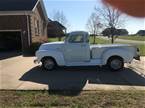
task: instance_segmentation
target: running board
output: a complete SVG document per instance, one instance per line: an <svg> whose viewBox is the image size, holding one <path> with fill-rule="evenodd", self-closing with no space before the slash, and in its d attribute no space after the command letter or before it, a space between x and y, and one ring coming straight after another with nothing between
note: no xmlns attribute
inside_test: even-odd
<svg viewBox="0 0 145 108"><path fill-rule="evenodd" d="M67 61L66 66L91 66L102 65L101 60L99 59L93 59L93 60L86 62L68 62Z"/></svg>

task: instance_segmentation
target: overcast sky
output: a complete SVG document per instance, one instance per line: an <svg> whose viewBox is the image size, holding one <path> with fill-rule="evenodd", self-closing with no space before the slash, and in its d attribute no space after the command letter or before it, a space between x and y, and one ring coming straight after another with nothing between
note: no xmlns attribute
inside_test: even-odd
<svg viewBox="0 0 145 108"><path fill-rule="evenodd" d="M58 10L63 12L65 15L67 19L69 24L70 24L69 31L81 30L85 30L86 32L86 24L89 17L94 10L94 7L101 7L102 5L102 4L101 0L44 0L44 2L49 19L50 18L52 18L53 14L53 12ZM139 30L141 29L145 29L145 17L144 19L131 17L126 15L125 14L126 20L124 28L126 28L129 32L131 34L135 33Z"/></svg>

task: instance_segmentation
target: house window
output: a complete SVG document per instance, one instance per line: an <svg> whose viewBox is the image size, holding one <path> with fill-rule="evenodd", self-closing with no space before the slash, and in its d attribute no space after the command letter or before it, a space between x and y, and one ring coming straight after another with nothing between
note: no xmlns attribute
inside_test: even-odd
<svg viewBox="0 0 145 108"><path fill-rule="evenodd" d="M40 34L39 27L39 20L37 20L37 24L38 36Z"/></svg>
<svg viewBox="0 0 145 108"><path fill-rule="evenodd" d="M41 22L41 29L40 27L41 31L41 36L44 36L44 24L43 26L44 22L42 20Z"/></svg>
<svg viewBox="0 0 145 108"><path fill-rule="evenodd" d="M35 20L35 35L38 36L39 36L40 31L39 30L39 20Z"/></svg>
<svg viewBox="0 0 145 108"><path fill-rule="evenodd" d="M46 27L45 29L45 23L43 21L42 25L43 23L42 27L43 25L42 30L43 37L45 35L45 31Z"/></svg>

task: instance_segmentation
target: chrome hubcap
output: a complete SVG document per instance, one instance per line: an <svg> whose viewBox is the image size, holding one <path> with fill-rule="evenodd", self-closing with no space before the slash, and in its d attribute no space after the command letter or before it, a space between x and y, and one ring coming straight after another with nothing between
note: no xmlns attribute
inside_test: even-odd
<svg viewBox="0 0 145 108"><path fill-rule="evenodd" d="M49 60L45 60L44 67L49 70L50 68L51 70L54 66L55 65L53 61L48 59Z"/></svg>
<svg viewBox="0 0 145 108"><path fill-rule="evenodd" d="M120 60L116 59L115 59L113 60L112 60L110 65L111 67L112 68L116 70L121 68L122 66L122 62Z"/></svg>

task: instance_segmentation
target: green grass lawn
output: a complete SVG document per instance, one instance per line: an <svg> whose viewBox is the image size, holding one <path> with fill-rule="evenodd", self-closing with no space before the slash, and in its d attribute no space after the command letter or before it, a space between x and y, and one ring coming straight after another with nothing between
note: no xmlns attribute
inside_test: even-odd
<svg viewBox="0 0 145 108"><path fill-rule="evenodd" d="M96 39L96 43L99 44L111 44L111 40L107 40L100 38L97 37ZM137 44L139 45L134 45L137 46L140 50L140 54L141 56L145 56L145 44ZM93 41L93 39L89 39L91 40L92 43ZM128 44L126 43L121 43L124 44Z"/></svg>
<svg viewBox="0 0 145 108"><path fill-rule="evenodd" d="M122 39L130 40L141 41L145 41L145 36L120 36L117 38Z"/></svg>
<svg viewBox="0 0 145 108"><path fill-rule="evenodd" d="M106 40L98 37L96 37L96 43L94 44L111 44L111 41L110 40ZM90 37L90 43L93 44L93 42L94 38L92 37Z"/></svg>
<svg viewBox="0 0 145 108"><path fill-rule="evenodd" d="M82 92L78 95L73 95L75 91L71 92L72 91L65 91L51 92L51 93L48 91L0 91L0 106L3 108L19 108L23 107L28 108L38 108L42 107L47 108L144 108L145 102L145 91L86 91Z"/></svg>
<svg viewBox="0 0 145 108"><path fill-rule="evenodd" d="M48 38L48 42L54 42L59 41L59 38ZM61 41L64 41L65 37L63 37L62 36Z"/></svg>
<svg viewBox="0 0 145 108"><path fill-rule="evenodd" d="M94 44L111 44L111 40L107 40L97 37L96 38L96 43ZM136 45L140 50L140 54L141 56L145 56L145 44L138 44L140 45ZM48 42L51 42L58 41L58 38L50 38L49 37ZM90 37L90 42L92 45L93 41L93 37ZM122 44L126 44L128 43L124 43ZM64 40L64 38L61 39Z"/></svg>
<svg viewBox="0 0 145 108"><path fill-rule="evenodd" d="M58 38L48 38L48 42L54 42L58 41Z"/></svg>
<svg viewBox="0 0 145 108"><path fill-rule="evenodd" d="M145 44L143 45L144 44L140 45L137 45L137 46L140 50L140 54L141 56L145 56Z"/></svg>
<svg viewBox="0 0 145 108"><path fill-rule="evenodd" d="M105 44L103 43L107 44L105 43L111 43L111 41L106 40L99 38L96 37L96 44ZM54 42L58 41L58 38L48 38L48 42ZM90 37L90 42L92 45L93 41L93 37ZM64 36L61 40L63 41L64 40Z"/></svg>

